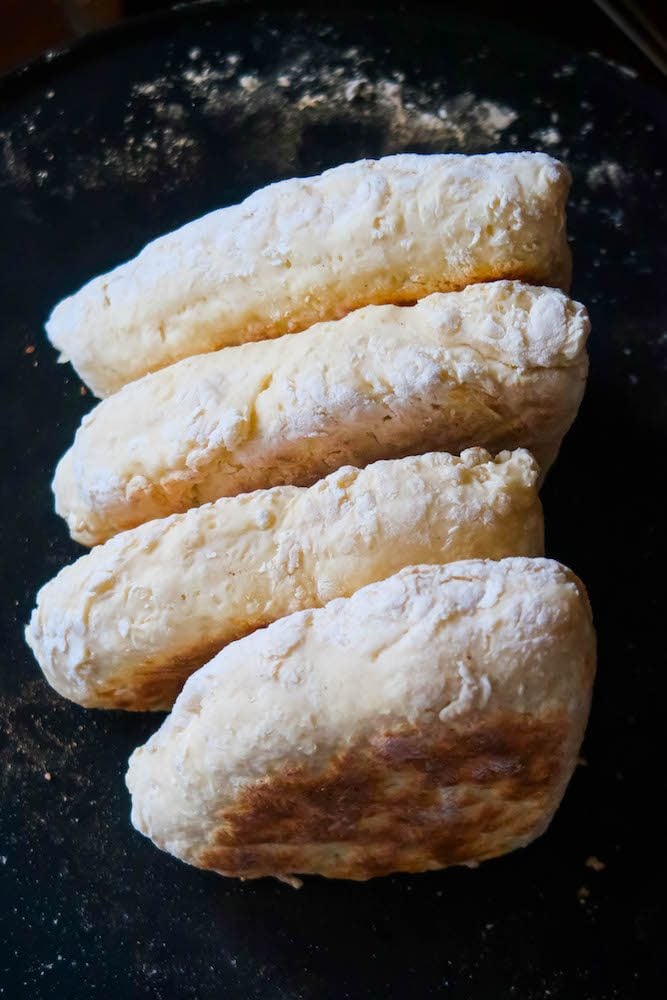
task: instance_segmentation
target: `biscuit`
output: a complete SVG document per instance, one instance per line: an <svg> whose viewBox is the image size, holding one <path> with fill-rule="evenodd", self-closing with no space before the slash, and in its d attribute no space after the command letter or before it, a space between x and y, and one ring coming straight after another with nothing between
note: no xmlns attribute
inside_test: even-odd
<svg viewBox="0 0 667 1000"><path fill-rule="evenodd" d="M571 270L564 211L571 178L564 165L542 153L508 153L469 156L405 154L342 165L315 177L283 181L260 190L239 205L215 211L147 245L136 258L95 279L55 307L46 325L49 338L98 396L110 395L127 382L191 355L302 330L319 321L335 319L366 304L411 303L433 292L459 289L473 282L510 278L567 289Z"/></svg>
<svg viewBox="0 0 667 1000"><path fill-rule="evenodd" d="M26 637L50 683L63 695L88 707L142 709L169 708L187 677L229 642L294 611L320 606L415 563L440 563L464 558L543 554L543 522L537 491L538 467L528 452L503 453L494 460L482 449L471 449L458 458L441 452L376 463L360 470L346 466L309 488L284 486L217 501L122 533L67 567L41 589Z"/></svg>
<svg viewBox="0 0 667 1000"><path fill-rule="evenodd" d="M501 281L426 297L412 307L369 306L332 323L320 324L305 332L189 358L127 386L85 416L72 447L59 464L54 482L57 511L67 520L72 536L85 544L98 544L119 531L220 498L283 484L309 485L342 465L364 466L374 461L439 450L455 453L477 445L494 452L521 447L530 449L545 472L578 410L587 371L585 344L589 326L585 309L557 290Z"/></svg>
<svg viewBox="0 0 667 1000"><path fill-rule="evenodd" d="M441 566L414 566L317 610L298 612L232 644L188 680L169 717L153 737L132 755L126 780L132 796L132 823L159 847L193 865L246 879L272 875L289 879L303 873L360 880L397 871L415 872L481 861L526 845L547 827L573 771L588 715L595 660L595 638L585 589L570 571L550 560L513 558L500 561L463 561Z"/></svg>

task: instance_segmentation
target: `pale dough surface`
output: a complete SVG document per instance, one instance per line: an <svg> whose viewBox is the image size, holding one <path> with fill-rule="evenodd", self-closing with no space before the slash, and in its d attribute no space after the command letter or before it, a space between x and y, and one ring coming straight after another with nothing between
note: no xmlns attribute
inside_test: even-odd
<svg viewBox="0 0 667 1000"><path fill-rule="evenodd" d="M342 165L315 177L283 181L256 192L240 205L215 211L149 244L136 258L95 279L56 306L46 326L49 338L98 396L107 396L128 382L186 356L302 330L319 321L331 319L368 304L409 303L435 291L458 289L472 282L511 278L568 289L571 262L565 232L565 206L571 178L564 165L542 153L508 153L469 156L405 154Z"/></svg>
<svg viewBox="0 0 667 1000"><path fill-rule="evenodd" d="M127 386L85 416L72 447L59 463L54 482L57 511L66 519L74 539L94 545L122 530L226 496L282 484L309 485L343 465L365 466L373 461L438 450L456 453L476 445L492 451L528 447L546 472L578 410L587 371L585 344L589 328L586 310L557 290L508 281L471 285L462 291L428 296L413 306L369 306L335 322L319 324L304 332L189 358Z"/></svg>
<svg viewBox="0 0 667 1000"><path fill-rule="evenodd" d="M304 873L359 879L400 871L417 871L479 861L524 845L544 830L558 804L575 765L588 714L595 660L595 638L585 589L570 571L551 560L515 558L499 561L463 561L441 566L412 567L319 609L297 613L232 644L189 679L172 712L154 736L132 755L128 775L134 825L162 848L189 863L242 877Z"/></svg>
<svg viewBox="0 0 667 1000"><path fill-rule="evenodd" d="M26 637L50 683L62 694L86 706L132 709L169 708L187 677L229 642L292 612L325 604L414 563L440 563L464 558L543 554L542 512L537 493L538 467L527 451L505 452L493 460L483 449L471 449L458 458L442 452L375 463L363 470L346 466L309 488L284 486L217 501L122 533L73 563L41 589Z"/></svg>

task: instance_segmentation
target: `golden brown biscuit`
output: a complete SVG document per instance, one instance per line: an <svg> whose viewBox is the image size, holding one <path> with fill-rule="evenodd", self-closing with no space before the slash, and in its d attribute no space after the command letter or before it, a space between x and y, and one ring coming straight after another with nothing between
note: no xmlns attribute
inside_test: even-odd
<svg viewBox="0 0 667 1000"><path fill-rule="evenodd" d="M463 561L444 566L412 567L315 611L299 612L230 645L188 680L169 717L148 743L133 754L127 777L134 825L160 847L191 864L244 878L314 873L337 878L363 879L396 871L414 872L481 861L525 845L547 827L573 770L588 715L595 660L595 638L585 589L570 571L550 560L514 558L501 561Z"/></svg>

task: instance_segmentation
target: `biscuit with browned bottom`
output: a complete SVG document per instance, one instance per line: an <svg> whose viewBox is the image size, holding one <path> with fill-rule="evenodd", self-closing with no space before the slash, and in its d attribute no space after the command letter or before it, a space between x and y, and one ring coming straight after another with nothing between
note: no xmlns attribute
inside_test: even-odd
<svg viewBox="0 0 667 1000"><path fill-rule="evenodd" d="M362 879L397 871L415 872L484 860L525 845L547 827L575 765L588 714L595 664L595 638L584 587L568 569L550 560L515 558L498 561L463 561L442 566L412 567L319 609L295 614L232 644L188 680L168 719L151 739L131 756L128 777L134 825L163 849L193 865L244 878L317 873L328 877Z"/></svg>

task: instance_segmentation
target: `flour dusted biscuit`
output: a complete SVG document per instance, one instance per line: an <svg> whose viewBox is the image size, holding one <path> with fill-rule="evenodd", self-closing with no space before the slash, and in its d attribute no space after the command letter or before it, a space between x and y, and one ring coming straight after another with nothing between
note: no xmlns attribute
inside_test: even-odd
<svg viewBox="0 0 667 1000"><path fill-rule="evenodd" d="M284 181L259 190L240 205L215 211L148 245L135 259L93 280L55 308L46 326L50 339L98 396L109 395L126 383L187 356L297 331L369 304L410 303L432 292L455 290L473 282L510 278L567 288L571 269L563 215L571 177L563 165L542 153L509 153L468 156L404 154L343 165L315 177Z"/></svg>
<svg viewBox="0 0 667 1000"><path fill-rule="evenodd" d="M542 514L537 492L538 467L528 452L503 453L494 460L482 449L471 449L458 458L442 452L376 463L363 470L345 467L309 488L285 486L227 499L128 530L82 557L41 589L26 637L51 684L64 695L86 706L138 709L170 707L188 675L229 642L294 611L323 605L414 563L440 563L464 558L543 554Z"/></svg>
<svg viewBox="0 0 667 1000"><path fill-rule="evenodd" d="M587 719L595 661L595 640L586 593L572 572L549 560L515 558L501 561L462 561L443 566L412 567L319 609L297 613L232 644L188 680L171 714L154 736L132 755L128 775L134 826L163 849L193 865L244 878L317 873L328 877L362 879L397 871L415 872L480 861L526 845L547 827L574 768Z"/></svg>
<svg viewBox="0 0 667 1000"><path fill-rule="evenodd" d="M584 387L587 365L585 345L589 325L585 309L556 290L503 281L472 286L455 293L435 294L410 307L372 306L301 333L190 358L124 387L85 416L72 447L58 465L54 482L57 511L66 519L74 539L94 545L127 528L226 496L281 484L308 485L342 465L364 466L373 461L435 450L455 452L478 445L493 451L528 447L545 471L576 414Z"/></svg>

